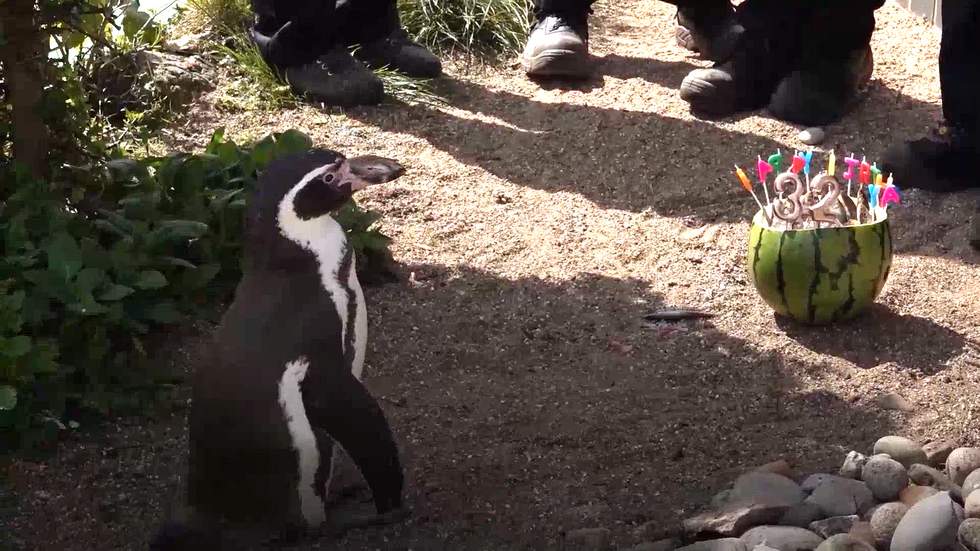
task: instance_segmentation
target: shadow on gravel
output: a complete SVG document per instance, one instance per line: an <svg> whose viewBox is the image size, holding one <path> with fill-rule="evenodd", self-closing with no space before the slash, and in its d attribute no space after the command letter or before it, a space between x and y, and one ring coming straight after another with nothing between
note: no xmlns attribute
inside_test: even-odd
<svg viewBox="0 0 980 551"><path fill-rule="evenodd" d="M320 542L318 549L559 550L559 531L598 526L611 529L617 545L628 546L693 514L741 473L782 456L799 464L800 471L836 467L847 450L869 448L876 438L896 430L883 412L850 403L845 396L808 392L796 378L806 367L760 350L699 320L649 328L642 317L654 308L671 307L643 281L586 275L561 283L535 278L511 280L473 269L428 265L399 265L399 283L366 289L371 325L365 380L388 414L402 448L414 518L405 524L352 533L339 542ZM22 500L13 528L29 549L140 549L159 525L165 505L178 497L185 458L184 409L156 423L119 421L98 444L69 438L56 458L42 463L14 462L12 483ZM192 366L196 348L173 347L174 354ZM636 528L649 522L642 535Z"/></svg>
<svg viewBox="0 0 980 551"><path fill-rule="evenodd" d="M815 352L841 358L866 369L893 361L903 369L927 375L933 375L946 369L948 361L962 353L966 345L965 336L921 316L899 314L886 305L876 303L864 314L857 319L822 327L805 327L785 317L776 316L776 324L799 344Z"/></svg>

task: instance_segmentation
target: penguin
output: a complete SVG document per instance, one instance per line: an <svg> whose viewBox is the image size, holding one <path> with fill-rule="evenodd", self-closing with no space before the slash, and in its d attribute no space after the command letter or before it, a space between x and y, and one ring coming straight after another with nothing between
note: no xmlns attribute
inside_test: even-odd
<svg viewBox="0 0 980 551"><path fill-rule="evenodd" d="M375 513L352 524L391 522L407 516L402 500L404 477L397 446L383 411L361 382L367 338L367 315L364 297L356 274L354 252L341 225L331 216L360 189L398 179L406 170L394 160L373 156L347 157L327 149L312 149L273 161L266 167L249 197L241 279L232 304L222 318L211 348L194 373L189 421L189 451L185 503L178 518L170 518L159 531L150 549L218 549L228 526L259 528L292 538L321 534L329 516L327 494L340 447L351 457L371 491Z"/></svg>

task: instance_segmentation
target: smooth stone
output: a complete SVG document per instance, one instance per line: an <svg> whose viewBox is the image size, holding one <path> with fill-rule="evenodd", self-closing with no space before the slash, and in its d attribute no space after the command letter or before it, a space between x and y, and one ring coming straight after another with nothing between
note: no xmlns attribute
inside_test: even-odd
<svg viewBox="0 0 980 551"><path fill-rule="evenodd" d="M980 551L980 519L971 518L963 521L959 527L958 532L958 541L970 551Z"/></svg>
<svg viewBox="0 0 980 551"><path fill-rule="evenodd" d="M740 539L745 542L748 548L752 549L761 544L774 548L779 551L813 551L822 541L822 537L808 530L799 527L781 526L757 526L744 533Z"/></svg>
<svg viewBox="0 0 980 551"><path fill-rule="evenodd" d="M684 520L682 524L684 531L693 536L704 533L716 534L729 537L738 537L752 527L777 521L787 510L787 506L771 506L755 503L731 503L720 509L712 510Z"/></svg>
<svg viewBox="0 0 980 551"><path fill-rule="evenodd" d="M804 479L800 486L805 493L811 493L814 489L827 480L834 478L834 475L826 473L815 473Z"/></svg>
<svg viewBox="0 0 980 551"><path fill-rule="evenodd" d="M963 518L963 509L952 500L947 492L941 492L923 499L910 508L900 521L894 532L889 551L933 551L946 549L956 542L958 526Z"/></svg>
<svg viewBox="0 0 980 551"><path fill-rule="evenodd" d="M940 468L945 462L951 453L957 446L957 440L952 439L950 440L932 442L923 446L927 459L926 464L935 468Z"/></svg>
<svg viewBox="0 0 980 551"><path fill-rule="evenodd" d="M938 493L940 491L930 486L925 486L911 485L899 495L899 500L905 505L910 508L923 499L928 498Z"/></svg>
<svg viewBox="0 0 980 551"><path fill-rule="evenodd" d="M759 544L752 548L751 551L778 551L778 550L768 546L764 544Z"/></svg>
<svg viewBox="0 0 980 551"><path fill-rule="evenodd" d="M676 547L676 541L671 539L663 539L658 541L648 542L643 542L636 545L631 548L631 551L673 551Z"/></svg>
<svg viewBox="0 0 980 551"><path fill-rule="evenodd" d="M962 486L969 474L980 468L980 448L958 448L952 451L946 462L946 472L952 482L957 485Z"/></svg>
<svg viewBox="0 0 980 551"><path fill-rule="evenodd" d="M713 496L710 502L710 509L718 509L722 508L732 502L732 489L726 489L721 491Z"/></svg>
<svg viewBox="0 0 980 551"><path fill-rule="evenodd" d="M980 492L974 491L965 499L963 509L964 507L964 513L967 518L980 518Z"/></svg>
<svg viewBox="0 0 980 551"><path fill-rule="evenodd" d="M861 478L871 491L875 499L884 502L892 501L898 498L900 492L908 486L909 478L904 466L894 459L882 457L871 457L862 470Z"/></svg>
<svg viewBox="0 0 980 551"><path fill-rule="evenodd" d="M856 479L860 479L862 470L865 464L868 462L869 458L857 451L850 451L846 457L844 462L839 471L839 476L846 478Z"/></svg>
<svg viewBox="0 0 980 551"><path fill-rule="evenodd" d="M896 393L888 393L878 396L875 400L876 403L881 409L908 412L914 411L915 407L904 397Z"/></svg>
<svg viewBox="0 0 980 551"><path fill-rule="evenodd" d="M761 466L756 469L757 472L769 472L783 476L791 480L795 479L796 474L789 462L784 459L780 459Z"/></svg>
<svg viewBox="0 0 980 551"><path fill-rule="evenodd" d="M810 523L809 530L819 535L825 539L838 534L848 533L856 523L860 522L860 517L856 515L851 515L847 516L842 516L832 517Z"/></svg>
<svg viewBox="0 0 980 551"><path fill-rule="evenodd" d="M807 497L796 482L784 476L772 472L756 471L740 476L734 483L730 497L732 502L746 502L770 506L783 506L788 507L802 502Z"/></svg>
<svg viewBox="0 0 980 551"><path fill-rule="evenodd" d="M876 546L884 549L888 549L892 538L897 527L902 518L908 512L908 508L902 502L890 502L878 506L870 521L870 523Z"/></svg>
<svg viewBox="0 0 980 551"><path fill-rule="evenodd" d="M813 490L812 494L804 501L819 506L827 517L837 516L860 515L875 505L873 493L864 482L831 475Z"/></svg>
<svg viewBox="0 0 980 551"><path fill-rule="evenodd" d="M871 528L870 522L861 522L856 524L855 524L849 532L850 535L864 542L873 548L875 543L873 532Z"/></svg>
<svg viewBox="0 0 980 551"><path fill-rule="evenodd" d="M945 491L950 489L950 479L946 474L939 470L922 464L913 464L908 470L908 478L914 483L921 486L929 486L941 491Z"/></svg>
<svg viewBox="0 0 980 551"><path fill-rule="evenodd" d="M798 139L805 144L810 145L816 145L823 142L826 136L826 133L824 129L820 127L809 127L798 133Z"/></svg>
<svg viewBox="0 0 980 551"><path fill-rule="evenodd" d="M802 528L808 528L813 522L827 518L820 507L811 503L804 502L789 508L778 521L778 525L789 526L794 526Z"/></svg>
<svg viewBox="0 0 980 551"><path fill-rule="evenodd" d="M738 538L721 538L719 539L707 540L694 543L677 549L677 551L748 551L748 547L744 541Z"/></svg>
<svg viewBox="0 0 980 551"><path fill-rule="evenodd" d="M907 468L913 464L918 463L926 464L927 459L926 454L922 447L908 438L892 435L880 438L874 445L873 450L873 454L886 453Z"/></svg>
<svg viewBox="0 0 980 551"><path fill-rule="evenodd" d="M828 538L817 547L817 551L874 551L874 548L864 541L850 534L838 534Z"/></svg>
<svg viewBox="0 0 980 551"><path fill-rule="evenodd" d="M962 487L964 497L969 497L973 491L980 489L980 469L976 469L966 477Z"/></svg>
<svg viewBox="0 0 980 551"><path fill-rule="evenodd" d="M565 536L564 549L578 551L606 551L610 546L612 542L612 535L610 530L606 528L588 528L584 529L578 529L567 532Z"/></svg>

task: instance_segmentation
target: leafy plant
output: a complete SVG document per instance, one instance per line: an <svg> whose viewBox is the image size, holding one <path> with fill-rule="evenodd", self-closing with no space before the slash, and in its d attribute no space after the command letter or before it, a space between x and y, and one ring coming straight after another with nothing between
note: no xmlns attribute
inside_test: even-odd
<svg viewBox="0 0 980 551"><path fill-rule="evenodd" d="M501 54L509 55L519 52L526 40L530 24L531 0L400 0L399 11L403 25L416 40L429 48L452 54L458 51L463 54L493 58Z"/></svg>

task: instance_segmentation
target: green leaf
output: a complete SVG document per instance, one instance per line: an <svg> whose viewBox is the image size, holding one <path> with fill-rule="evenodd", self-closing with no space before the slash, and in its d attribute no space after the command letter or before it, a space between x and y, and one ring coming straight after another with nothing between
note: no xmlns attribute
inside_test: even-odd
<svg viewBox="0 0 980 551"><path fill-rule="evenodd" d="M293 153L304 151L312 146L312 140L305 134L295 129L290 129L276 136L278 153L277 157L281 157Z"/></svg>
<svg viewBox="0 0 980 551"><path fill-rule="evenodd" d="M0 386L0 410L12 410L17 404L17 390L11 386L6 385L4 386Z"/></svg>
<svg viewBox="0 0 980 551"><path fill-rule="evenodd" d="M28 270L23 273L23 277L35 285L38 292L48 297L63 303L67 303L73 301L75 297L67 281L58 273L51 270Z"/></svg>
<svg viewBox="0 0 980 551"><path fill-rule="evenodd" d="M144 319L166 324L175 323L179 322L181 318L180 314L173 301L164 300L155 304L146 310L143 315Z"/></svg>
<svg viewBox="0 0 980 551"><path fill-rule="evenodd" d="M52 310L50 299L42 294L34 293L26 297L21 313L24 323L30 326L34 326L44 322L55 317L51 310Z"/></svg>
<svg viewBox="0 0 980 551"><path fill-rule="evenodd" d="M135 290L129 287L123 285L113 284L98 299L102 301L118 301L135 292Z"/></svg>
<svg viewBox="0 0 980 551"><path fill-rule="evenodd" d="M66 305L66 308L81 315L92 316L103 314L108 312L108 308L105 306L95 301L94 297L90 295L83 297L80 301Z"/></svg>
<svg viewBox="0 0 980 551"><path fill-rule="evenodd" d="M83 268L78 274L76 278L76 292L80 294L91 294L93 290L101 285L105 278L105 271L94 268Z"/></svg>
<svg viewBox="0 0 980 551"><path fill-rule="evenodd" d="M186 268L191 269L195 269L198 267L196 265L182 258L167 256L162 257L161 259L171 266L177 266Z"/></svg>
<svg viewBox="0 0 980 551"><path fill-rule="evenodd" d="M244 188L237 189L231 190L220 193L211 201L210 206L211 211L216 213L225 208L231 199L244 192Z"/></svg>
<svg viewBox="0 0 980 551"><path fill-rule="evenodd" d="M148 270L141 272L139 280L134 284L141 289L158 289L166 286L168 282L165 276L161 272L154 270Z"/></svg>
<svg viewBox="0 0 980 551"><path fill-rule="evenodd" d="M48 269L62 276L65 281L69 281L83 266L82 254L79 246L75 239L67 233L63 232L56 235L47 247L48 261Z"/></svg>
<svg viewBox="0 0 980 551"><path fill-rule="evenodd" d="M21 335L5 339L2 346L2 354L11 358L16 358L26 355L31 349L32 344L30 336Z"/></svg>
<svg viewBox="0 0 980 551"><path fill-rule="evenodd" d="M171 220L158 223L153 231L149 235L148 239L164 239L162 238L181 240L201 238L209 229L207 224L201 222L190 220Z"/></svg>

